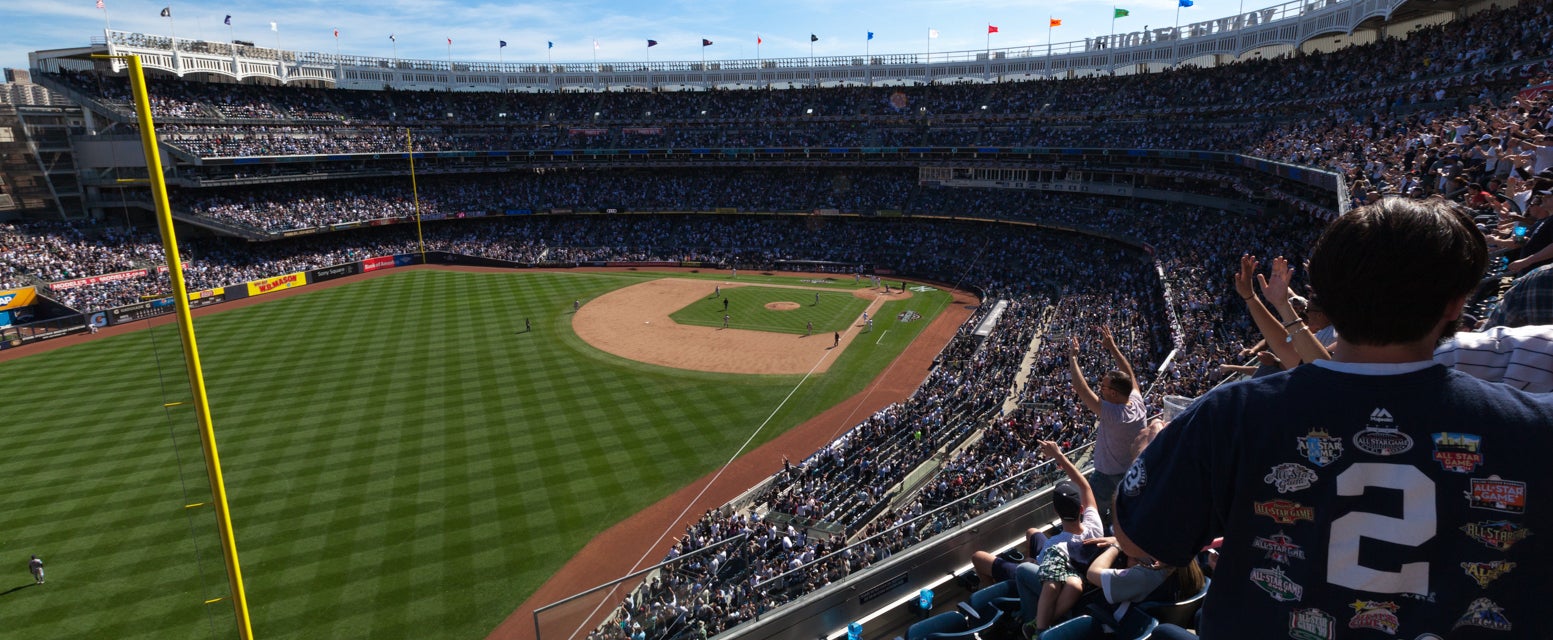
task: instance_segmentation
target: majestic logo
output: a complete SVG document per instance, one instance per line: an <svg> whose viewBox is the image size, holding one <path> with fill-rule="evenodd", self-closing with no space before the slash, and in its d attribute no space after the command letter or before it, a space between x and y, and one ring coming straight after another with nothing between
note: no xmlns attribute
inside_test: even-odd
<svg viewBox="0 0 1553 640"><path fill-rule="evenodd" d="M1249 580L1265 591L1275 600L1279 602L1296 602L1302 599L1303 587L1290 579L1280 567L1252 569Z"/></svg>
<svg viewBox="0 0 1553 640"><path fill-rule="evenodd" d="M1472 478L1470 482L1471 486L1467 496L1471 507L1499 511L1507 513L1520 514L1525 512L1527 487L1525 482L1505 480L1494 474L1485 479Z"/></svg>
<svg viewBox="0 0 1553 640"><path fill-rule="evenodd" d="M1433 459L1439 462L1446 471L1461 473L1472 473L1483 461L1481 450L1482 436L1470 434L1446 432L1430 434L1435 446Z"/></svg>
<svg viewBox="0 0 1553 640"><path fill-rule="evenodd" d="M1355 434L1353 441L1356 448L1373 455L1388 456L1404 453L1412 448L1413 444L1411 436L1401 432L1394 426L1391 414L1383 408L1377 408L1371 413L1368 427Z"/></svg>
<svg viewBox="0 0 1553 640"><path fill-rule="evenodd" d="M1492 630L1507 631L1512 630L1512 623L1504 616L1502 607L1487 598L1478 598L1469 605L1467 612L1460 617L1453 627L1454 629L1466 626L1476 626Z"/></svg>
<svg viewBox="0 0 1553 640"><path fill-rule="evenodd" d="M1473 578L1481 587L1485 588L1493 581L1514 569L1517 563L1497 560L1489 562L1463 562L1459 564L1468 576Z"/></svg>
<svg viewBox="0 0 1553 640"><path fill-rule="evenodd" d="M1279 524L1288 525L1292 524L1299 520L1314 521L1314 509L1292 501L1281 499L1268 501L1254 503L1254 512L1258 515L1267 516Z"/></svg>
<svg viewBox="0 0 1553 640"><path fill-rule="evenodd" d="M1308 489L1318 478L1317 472L1297 463L1283 463L1274 466L1264 478L1264 482L1275 485L1279 493L1288 493Z"/></svg>
<svg viewBox="0 0 1553 640"><path fill-rule="evenodd" d="M1396 612L1400 607L1392 602L1384 602L1361 600L1357 600L1349 605L1355 610L1356 614L1348 623L1349 628L1378 630L1394 636L1400 623Z"/></svg>
<svg viewBox="0 0 1553 640"><path fill-rule="evenodd" d="M1137 496L1141 491L1147 482L1147 473L1141 456L1133 461L1128 470L1122 482L1121 487L1122 492L1128 496Z"/></svg>
<svg viewBox="0 0 1553 640"><path fill-rule="evenodd" d="M1306 556L1303 550L1300 546L1293 543L1291 538L1281 531L1267 538L1255 537L1250 545L1254 548L1266 552L1265 558L1281 564L1289 564L1291 558L1304 560Z"/></svg>
<svg viewBox="0 0 1553 640"><path fill-rule="evenodd" d="M1320 610L1311 608L1294 611L1290 613L1289 624L1289 636L1297 640L1330 640L1336 636L1336 622L1334 617Z"/></svg>
<svg viewBox="0 0 1553 640"><path fill-rule="evenodd" d="M1343 451L1343 444L1341 439L1333 436L1323 429L1313 429L1305 436L1297 438L1299 453L1312 463L1319 467L1324 467L1336 461L1341 455Z"/></svg>
<svg viewBox="0 0 1553 640"><path fill-rule="evenodd" d="M1459 528L1469 537L1492 549L1500 551L1507 551L1516 543L1531 535L1531 531L1522 525L1504 520L1469 523Z"/></svg>

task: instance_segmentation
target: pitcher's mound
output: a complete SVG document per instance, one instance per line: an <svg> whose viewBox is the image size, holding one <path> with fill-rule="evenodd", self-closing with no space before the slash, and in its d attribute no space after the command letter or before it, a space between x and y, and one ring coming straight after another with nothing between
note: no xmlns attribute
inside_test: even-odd
<svg viewBox="0 0 1553 640"><path fill-rule="evenodd" d="M792 311L800 308L799 303L788 301L779 301L764 304L764 308L774 311Z"/></svg>

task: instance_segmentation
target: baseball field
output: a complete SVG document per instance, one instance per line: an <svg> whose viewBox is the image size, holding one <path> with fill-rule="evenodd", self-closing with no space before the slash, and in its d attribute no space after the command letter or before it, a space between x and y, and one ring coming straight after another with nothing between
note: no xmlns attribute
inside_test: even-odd
<svg viewBox="0 0 1553 640"><path fill-rule="evenodd" d="M932 287L885 297L844 279L685 273L475 273L420 269L348 281L202 316L197 328L255 632L261 638L483 638L594 536L726 463L742 446L758 446L856 393L889 365L951 300ZM0 431L6 481L0 502L0 622L6 638L234 638L229 604L225 579L176 331L163 324L0 363L7 421ZM24 565L30 553L46 560L48 584L33 587ZM870 331L859 316L866 309L875 323Z"/></svg>

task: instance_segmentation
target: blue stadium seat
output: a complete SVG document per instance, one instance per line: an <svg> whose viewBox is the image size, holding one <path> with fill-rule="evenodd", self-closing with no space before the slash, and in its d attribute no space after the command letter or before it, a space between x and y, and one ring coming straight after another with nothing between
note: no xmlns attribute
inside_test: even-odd
<svg viewBox="0 0 1553 640"><path fill-rule="evenodd" d="M1172 624L1185 628L1196 628L1195 619L1208 591L1211 579L1205 578L1203 587L1195 595L1177 602L1146 602L1138 604L1138 609L1152 616L1162 624Z"/></svg>
<svg viewBox="0 0 1553 640"><path fill-rule="evenodd" d="M1040 636L1040 640L1083 640L1102 637L1102 624L1091 615L1081 615L1064 622L1049 629ZM1117 626L1116 633L1110 637L1116 640L1145 640L1151 636L1155 628L1159 626L1159 621L1135 607L1130 607Z"/></svg>
<svg viewBox="0 0 1553 640"><path fill-rule="evenodd" d="M964 615L955 610L937 615L913 624L907 629L906 640L924 640L937 634L958 632L968 628Z"/></svg>

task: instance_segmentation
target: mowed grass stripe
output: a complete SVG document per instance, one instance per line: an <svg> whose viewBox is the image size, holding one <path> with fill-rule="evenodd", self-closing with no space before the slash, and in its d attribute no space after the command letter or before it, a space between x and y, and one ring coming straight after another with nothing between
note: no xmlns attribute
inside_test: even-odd
<svg viewBox="0 0 1553 640"><path fill-rule="evenodd" d="M256 631L266 637L476 638L489 631L594 534L722 464L790 390L796 376L730 376L678 371L627 361L585 346L570 330L571 304L658 274L463 274L427 270L402 273L207 316L197 326ZM0 446L9 453L6 491L0 498L8 550L44 556L51 581L7 596L6 634L32 638L199 638L231 629L228 607L200 603L224 590L224 575L209 510L183 510L185 486L195 496L206 489L192 409L162 410L162 403L189 399L175 332L167 327L109 338L0 365L0 376L28 384L19 419L0 429ZM856 344L825 374L807 384L755 445L856 391L912 337L905 328L896 347Z"/></svg>

